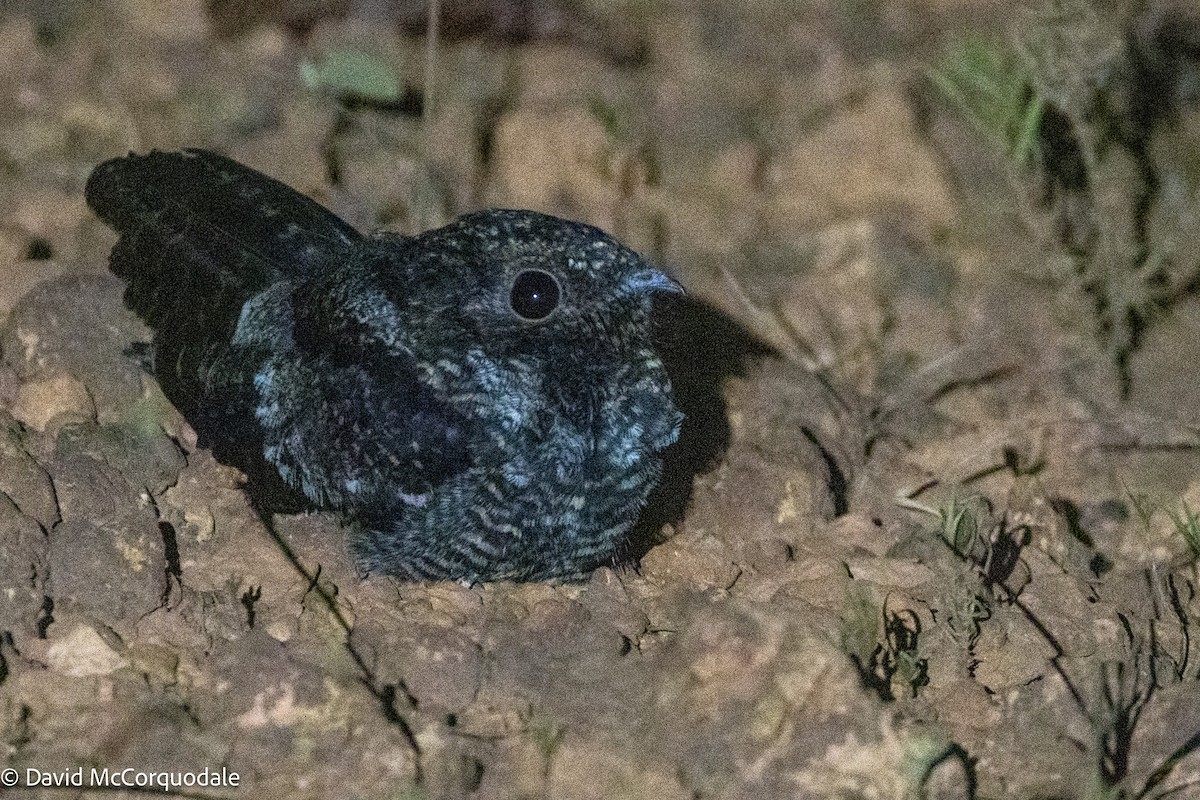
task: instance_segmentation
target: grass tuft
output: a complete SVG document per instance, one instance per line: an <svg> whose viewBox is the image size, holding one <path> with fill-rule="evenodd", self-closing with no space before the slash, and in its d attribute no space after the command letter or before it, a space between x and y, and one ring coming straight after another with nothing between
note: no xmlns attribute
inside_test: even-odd
<svg viewBox="0 0 1200 800"><path fill-rule="evenodd" d="M941 58L938 64L927 71L927 77L949 105L999 151L1018 167L1028 167L1038 150L1039 133L1046 104L1034 84L1031 76L1017 55L993 44L979 39L964 39L954 43Z"/></svg>

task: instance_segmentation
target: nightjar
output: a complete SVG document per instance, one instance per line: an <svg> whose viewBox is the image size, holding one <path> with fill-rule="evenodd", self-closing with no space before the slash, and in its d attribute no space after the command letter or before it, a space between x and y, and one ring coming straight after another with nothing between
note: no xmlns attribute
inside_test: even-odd
<svg viewBox="0 0 1200 800"><path fill-rule="evenodd" d="M655 292L681 292L679 284L595 227L528 211L490 210L468 214L444 227L412 237L383 232L363 235L319 204L272 179L213 152L189 150L117 158L96 166L86 186L87 204L120 235L111 255L111 270L127 282L125 302L153 328L153 370L169 397L219 459L244 469L255 480L283 482L318 507L342 512L360 568L408 579L531 580L580 577L613 557L660 477L662 450L676 440L681 420L663 366L652 345L651 300Z"/></svg>

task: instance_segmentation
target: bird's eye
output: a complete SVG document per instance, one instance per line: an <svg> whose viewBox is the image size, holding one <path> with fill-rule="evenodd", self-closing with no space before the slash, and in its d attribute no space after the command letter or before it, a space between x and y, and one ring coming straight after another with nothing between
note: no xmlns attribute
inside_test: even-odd
<svg viewBox="0 0 1200 800"><path fill-rule="evenodd" d="M549 273L541 270L525 270L518 274L513 283L510 300L511 306L515 313L524 319L532 321L544 319L554 311L559 303L561 291L557 279Z"/></svg>

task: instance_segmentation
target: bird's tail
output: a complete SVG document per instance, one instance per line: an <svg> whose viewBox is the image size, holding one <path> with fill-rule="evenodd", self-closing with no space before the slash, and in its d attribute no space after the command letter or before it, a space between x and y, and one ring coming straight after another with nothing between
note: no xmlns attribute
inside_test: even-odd
<svg viewBox="0 0 1200 800"><path fill-rule="evenodd" d="M90 176L85 191L88 205L120 235L109 260L112 271L127 282L125 302L154 329L155 371L168 395L186 414L210 387L207 383L212 365L227 351L245 302L277 281L300 276L334 258L345 257L360 234L317 203L277 181L214 153L199 150L120 157L98 165Z"/></svg>
<svg viewBox="0 0 1200 800"><path fill-rule="evenodd" d="M277 181L212 152L189 150L175 153L154 152L109 160L96 167L86 185L86 201L96 214L121 235L111 255L111 270L127 281L126 302L160 333L180 327L195 334L223 337L231 332L244 301L276 280L295 275L344 250L360 237L358 232L312 200Z"/></svg>

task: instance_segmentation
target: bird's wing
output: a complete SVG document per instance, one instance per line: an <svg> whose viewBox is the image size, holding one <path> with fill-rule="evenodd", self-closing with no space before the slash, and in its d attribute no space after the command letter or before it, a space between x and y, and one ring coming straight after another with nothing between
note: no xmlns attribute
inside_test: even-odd
<svg viewBox="0 0 1200 800"><path fill-rule="evenodd" d="M185 412L199 389L198 381L217 350L229 343L244 303L273 283L302 276L324 263L345 258L361 236L357 231L314 201L271 178L209 151L192 150L176 153L154 152L113 159L94 168L85 190L88 205L121 236L109 261L113 272L127 281L125 301L155 329L156 373L168 389L178 389L172 398Z"/></svg>
<svg viewBox="0 0 1200 800"><path fill-rule="evenodd" d="M374 284L371 269L358 260L342 269L328 270L303 281L277 283L247 303L235 332L233 356L242 364L255 364L253 375L239 379L255 388L253 416L262 430L262 453L287 481L319 506L354 510L359 517L391 516L403 505L425 505L434 487L471 466L468 444L472 422L447 402L445 389L430 378L431 367L403 343L407 321L401 308Z"/></svg>
<svg viewBox="0 0 1200 800"><path fill-rule="evenodd" d="M85 194L92 209L121 235L111 257L112 271L127 281L126 302L155 329L155 372L167 394L221 460L242 468L261 489L278 497L280 479L319 505L353 509L364 516L393 514L398 504L420 505L428 501L429 489L469 466L463 421L427 382L414 355L383 344L403 324L400 313L381 295L349 288L364 237L314 201L274 180L215 153L192 150L113 159L95 168Z"/></svg>
<svg viewBox="0 0 1200 800"><path fill-rule="evenodd" d="M252 414L256 398L251 380L256 366L230 347L244 304L274 284L299 277L350 257L362 235L319 204L277 181L222 156L199 149L181 152L155 152L112 159L95 167L86 185L85 198L94 212L120 235L109 262L113 272L127 281L125 302L154 329L154 372L170 398L222 460L244 468L256 482L283 491L271 469L262 463L261 432Z"/></svg>
<svg viewBox="0 0 1200 800"><path fill-rule="evenodd" d="M360 517L386 520L404 506L423 506L432 501L432 490L471 466L471 422L447 404L441 393L426 383L416 364L408 357L383 354L369 360L330 359L326 349L319 354L294 352L269 356L252 378L258 395L253 415L261 427L264 455L290 485L300 490L317 505L355 511Z"/></svg>

